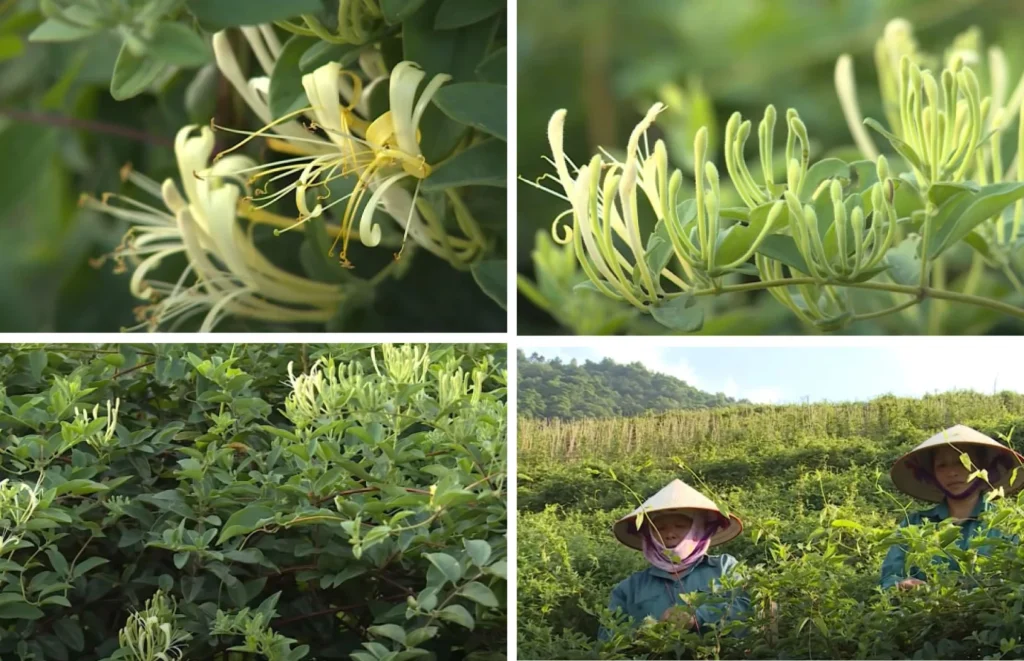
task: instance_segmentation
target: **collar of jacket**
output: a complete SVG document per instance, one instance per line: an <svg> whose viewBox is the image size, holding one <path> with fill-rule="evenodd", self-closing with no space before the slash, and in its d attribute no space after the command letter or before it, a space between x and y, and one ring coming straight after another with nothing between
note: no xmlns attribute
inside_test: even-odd
<svg viewBox="0 0 1024 661"><path fill-rule="evenodd" d="M921 517L933 521L939 521L944 520L950 516L948 501L944 499L943 501L932 508L921 512ZM979 498L977 503L968 519L977 519L981 513L990 509L991 503L987 502L984 497L984 493L982 493Z"/></svg>

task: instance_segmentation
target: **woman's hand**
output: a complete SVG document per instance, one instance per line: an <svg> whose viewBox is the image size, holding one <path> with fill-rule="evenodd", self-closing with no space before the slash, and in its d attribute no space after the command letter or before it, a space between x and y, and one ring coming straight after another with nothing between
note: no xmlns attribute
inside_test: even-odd
<svg viewBox="0 0 1024 661"><path fill-rule="evenodd" d="M926 582L919 579L913 578L907 578L897 583L897 587L902 590L908 590L923 584Z"/></svg>
<svg viewBox="0 0 1024 661"><path fill-rule="evenodd" d="M674 606L666 610L659 619L663 622L669 622L675 624L684 629L694 629L696 626L696 618L682 606Z"/></svg>

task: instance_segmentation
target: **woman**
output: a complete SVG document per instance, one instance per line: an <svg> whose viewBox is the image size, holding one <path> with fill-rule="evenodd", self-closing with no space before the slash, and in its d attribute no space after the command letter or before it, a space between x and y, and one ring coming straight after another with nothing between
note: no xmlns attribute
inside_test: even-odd
<svg viewBox="0 0 1024 661"><path fill-rule="evenodd" d="M929 509L908 515L900 526L917 525L925 521L938 522L948 518L962 526L958 546L966 551L971 537L982 534L992 537L1001 535L995 530L984 531L978 518L989 506L982 495L991 487L982 479L968 480L970 472L986 468L992 488L1003 487L1007 496L1024 486L1024 474L1011 485L1010 480L1014 468L1020 465L1024 457L993 439L969 427L957 425L928 439L895 462L891 470L893 484L902 491L918 499L939 504ZM906 548L902 545L892 545L882 565L882 588L910 589L925 583L925 576L917 567L906 569ZM971 470L965 467L959 457L965 451L971 459ZM946 560L952 569L959 569L955 560L947 556ZM985 554L988 548L982 547L979 552Z"/></svg>
<svg viewBox="0 0 1024 661"><path fill-rule="evenodd" d="M721 577L733 571L738 562L731 555L707 555L709 548L727 542L741 533L743 525L737 517L723 514L713 502L685 483L676 479L614 525L613 532L620 542L643 553L650 566L635 573L618 584L612 591L610 606L611 611L622 610L636 626L647 617L672 622L682 628L700 631L707 624L734 617L749 608L749 598L737 593L725 610L708 604L693 610L685 600L685 595L694 592L708 592Z"/></svg>

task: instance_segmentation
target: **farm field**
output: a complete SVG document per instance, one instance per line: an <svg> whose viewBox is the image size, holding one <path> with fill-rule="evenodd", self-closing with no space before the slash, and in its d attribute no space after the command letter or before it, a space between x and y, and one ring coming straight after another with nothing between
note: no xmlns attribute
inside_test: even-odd
<svg viewBox="0 0 1024 661"><path fill-rule="evenodd" d="M78 345L0 345L0 659L14 661L273 661L456 659L503 659L506 651L506 416L504 347L485 345Z"/></svg>
<svg viewBox="0 0 1024 661"><path fill-rule="evenodd" d="M893 488L888 469L896 458L933 434L955 424L966 424L1018 449L1024 444L1024 395L1010 391L988 395L964 391L909 398L887 396L856 404L750 405L599 419L540 420L521 417L518 422L518 640L521 659L648 658L901 658L944 659L1019 658L1024 654L1024 554L1016 543L1000 540L989 557L956 548L953 524L928 524L897 539L896 522L925 506ZM753 606L747 621L697 635L662 623L635 631L611 618L606 608L614 585L647 565L642 555L614 541L611 525L675 477L686 481L743 521L744 533L710 552L734 555L741 563L743 583ZM881 563L889 546L898 539L908 546L910 559L950 553L966 569L962 575L934 566L925 589L882 592L878 586ZM995 500L992 516L1009 536L1024 533L1024 501L1015 498ZM602 642L597 636L601 625L610 632Z"/></svg>

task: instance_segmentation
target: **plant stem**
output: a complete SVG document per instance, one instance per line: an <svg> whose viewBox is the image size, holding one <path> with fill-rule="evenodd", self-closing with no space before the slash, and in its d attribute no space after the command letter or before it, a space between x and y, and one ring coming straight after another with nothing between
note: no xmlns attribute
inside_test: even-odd
<svg viewBox="0 0 1024 661"><path fill-rule="evenodd" d="M873 312L855 315L853 317L853 321L862 321L882 317L908 308L918 304L919 301L915 298L896 305L895 305Z"/></svg>
<svg viewBox="0 0 1024 661"><path fill-rule="evenodd" d="M1024 320L1024 309L992 299L936 289L928 287L919 287L889 283L867 282L856 283L824 281L809 277L787 278L734 285L726 285L716 289L697 290L685 293L694 296L705 296L730 293L756 291L783 286L806 285L824 285L900 293L916 296L919 301L928 297L956 302L991 309ZM674 297L684 294L680 292L669 297Z"/></svg>
<svg viewBox="0 0 1024 661"><path fill-rule="evenodd" d="M1013 271L1012 267L1008 264L1003 264L1002 268L1003 272L1010 281L1018 293L1024 294L1024 285Z"/></svg>

